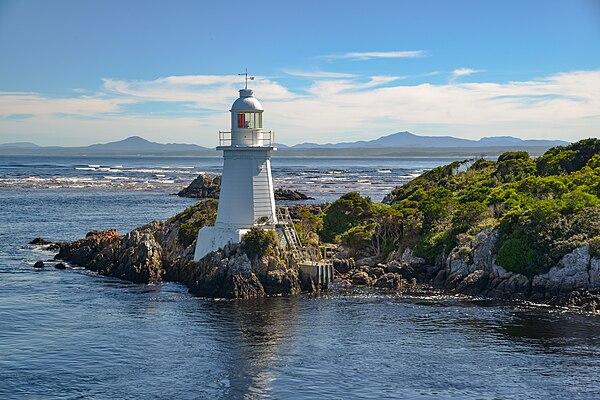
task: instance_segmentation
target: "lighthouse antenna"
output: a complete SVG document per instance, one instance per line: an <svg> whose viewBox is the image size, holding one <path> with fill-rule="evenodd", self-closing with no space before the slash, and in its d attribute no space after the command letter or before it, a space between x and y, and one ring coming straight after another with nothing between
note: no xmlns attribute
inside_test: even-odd
<svg viewBox="0 0 600 400"><path fill-rule="evenodd" d="M253 76L248 76L247 68L246 68L244 73L241 73L237 75L240 76L245 76L245 90L249 89L248 88L248 80L253 80L256 78Z"/></svg>

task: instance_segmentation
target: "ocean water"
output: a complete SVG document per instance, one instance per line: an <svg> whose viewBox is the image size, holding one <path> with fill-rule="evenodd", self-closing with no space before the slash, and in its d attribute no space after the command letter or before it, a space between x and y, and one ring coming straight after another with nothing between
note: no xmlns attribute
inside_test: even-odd
<svg viewBox="0 0 600 400"><path fill-rule="evenodd" d="M34 270L32 263L53 257L53 253L25 244L38 235L54 240L75 240L91 229L117 228L121 233L153 220L167 218L195 202L170 195L199 171L218 172L220 159L45 159L1 158L0 169L0 399L238 399L382 399L386 398L431 399L600 399L600 317L516 302L501 302L435 293L405 294L337 287L324 294L239 301L201 299L190 295L180 284L139 285L97 275L81 269L56 270L50 262L43 270ZM275 181L310 193L320 201L359 187L362 193L379 200L399 180L447 161L438 159L335 160L307 159L273 159ZM373 184L361 186L351 183L360 175ZM126 172L104 171L100 168L139 170Z"/></svg>

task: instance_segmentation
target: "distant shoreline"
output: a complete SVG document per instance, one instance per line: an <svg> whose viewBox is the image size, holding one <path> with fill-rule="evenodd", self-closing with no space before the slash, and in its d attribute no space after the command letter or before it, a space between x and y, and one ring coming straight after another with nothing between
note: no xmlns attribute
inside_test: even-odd
<svg viewBox="0 0 600 400"><path fill-rule="evenodd" d="M287 148L279 149L272 154L272 158L299 158L303 157L318 158L332 157L347 158L358 158L383 157L387 158L410 157L428 158L433 157L464 158L477 157L496 157L507 151L526 151L532 156L537 156L542 154L549 148L545 146L510 146L494 147L493 146L463 149L453 148L343 148L336 149L328 148L293 149ZM30 149L0 148L0 156L63 157L187 157L191 158L196 157L218 158L222 156L220 151L210 150L195 152L100 152L96 153L90 152L79 152L75 149L64 148L60 149Z"/></svg>

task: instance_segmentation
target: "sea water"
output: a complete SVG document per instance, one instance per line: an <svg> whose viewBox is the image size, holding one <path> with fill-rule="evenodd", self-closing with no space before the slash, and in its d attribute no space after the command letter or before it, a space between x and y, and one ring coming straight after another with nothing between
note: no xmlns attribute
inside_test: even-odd
<svg viewBox="0 0 600 400"><path fill-rule="evenodd" d="M231 399L239 398L310 399L381 398L454 399L600 399L600 317L518 302L501 302L439 293L401 294L363 289L336 287L324 294L237 301L203 299L189 295L186 288L180 284L142 285L96 275L82 269L54 270L52 262L39 271L31 267L35 261L51 259L54 253L25 244L38 235L54 240L75 240L93 229L115 228L123 233L150 221L167 218L195 202L171 195L201 172L219 173L222 159L104 158L48 158L0 157L0 399L107 399L124 398ZM392 187L423 171L448 162L444 159L301 159L273 159L275 185L296 189L316 197L315 202L330 200L351 189L380 201Z"/></svg>

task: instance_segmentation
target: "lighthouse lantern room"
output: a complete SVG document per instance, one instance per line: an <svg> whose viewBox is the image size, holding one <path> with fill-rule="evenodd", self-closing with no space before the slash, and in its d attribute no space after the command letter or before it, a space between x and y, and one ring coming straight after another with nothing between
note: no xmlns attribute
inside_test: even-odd
<svg viewBox="0 0 600 400"><path fill-rule="evenodd" d="M214 226L204 227L199 231L193 260L197 261L209 253L223 247L228 243L239 243L243 235L253 227L258 226L273 230L277 222L270 159L271 151L276 150L273 144L273 132L263 130L263 109L259 101L255 98L252 90L247 88L247 81L250 77L246 76L246 88L239 90L240 97L231 105L231 131L219 131L219 145L216 150L222 150L224 159L217 218Z"/></svg>

